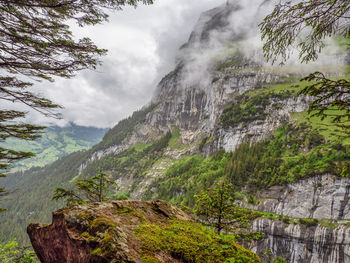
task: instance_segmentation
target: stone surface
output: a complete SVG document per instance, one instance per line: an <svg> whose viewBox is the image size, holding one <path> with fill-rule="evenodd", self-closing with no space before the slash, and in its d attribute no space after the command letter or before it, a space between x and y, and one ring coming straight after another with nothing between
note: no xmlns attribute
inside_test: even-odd
<svg viewBox="0 0 350 263"><path fill-rule="evenodd" d="M265 233L265 239L262 240L255 243L252 250L259 255L263 255L267 251L271 252L273 256L279 256L285 259L289 263L350 263L350 227L344 226L339 226L334 229L320 225L308 227L301 224L290 224L288 225L280 221L273 221L266 219L260 219L254 222L253 229L255 231Z"/></svg>
<svg viewBox="0 0 350 263"><path fill-rule="evenodd" d="M330 175L319 175L285 186L277 186L261 192L258 196L262 199L258 205L253 207L255 209L268 212L272 212L287 216L299 218L333 219L341 219L350 220L350 178L341 178Z"/></svg>
<svg viewBox="0 0 350 263"><path fill-rule="evenodd" d="M134 235L135 228L144 222L151 223L155 223L164 222L171 219L175 219L191 221L191 218L181 210L164 201L143 202L135 201L112 201L114 202L93 203L65 208L53 213L53 219L51 225L30 224L27 229L33 247L41 262L46 263L85 263L90 262L99 263L116 262L121 263L126 262L130 263L133 262L137 263L142 262L138 252L141 245L140 241ZM171 256L162 254L160 258L166 258L166 262L180 262Z"/></svg>
<svg viewBox="0 0 350 263"><path fill-rule="evenodd" d="M273 221L266 219L259 219L254 222L252 229L259 232L265 233L265 239L254 244L253 251L262 257L267 250L275 257L279 256L286 259L289 263L350 263L350 228L348 224L350 217L350 205L349 201L350 183L350 178L341 178L330 175L320 175L283 186L275 186L256 194L260 200L258 204L248 206L253 209L266 212L270 212L289 217L296 221L300 218L313 219L317 219L319 224L315 223L308 226L304 224L289 224L279 221Z"/></svg>

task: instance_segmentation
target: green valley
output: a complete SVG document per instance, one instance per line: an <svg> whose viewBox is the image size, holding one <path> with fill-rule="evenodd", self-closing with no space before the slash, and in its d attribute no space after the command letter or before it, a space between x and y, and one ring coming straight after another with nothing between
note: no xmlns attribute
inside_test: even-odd
<svg viewBox="0 0 350 263"><path fill-rule="evenodd" d="M76 125L72 123L65 127L51 126L45 129L41 137L34 141L28 141L16 139L10 139L0 145L5 148L10 147L15 150L34 152L35 157L19 161L13 164L11 168L11 172L23 171L33 167L42 167L53 162L62 157L73 152L89 148L96 144L101 140L107 130L91 127L85 127Z"/></svg>

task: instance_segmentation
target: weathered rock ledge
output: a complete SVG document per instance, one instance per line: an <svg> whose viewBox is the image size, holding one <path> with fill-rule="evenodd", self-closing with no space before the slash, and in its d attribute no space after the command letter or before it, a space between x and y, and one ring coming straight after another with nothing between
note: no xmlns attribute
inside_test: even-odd
<svg viewBox="0 0 350 263"><path fill-rule="evenodd" d="M92 203L84 205L80 205L62 209L53 213L53 219L51 225L33 224L29 225L27 230L34 249L41 262L46 263L79 263L92 262L96 263L119 262L133 262L137 263L142 261L138 252L141 246L140 241L134 235L134 230L142 223L154 223L165 222L171 219L178 220L191 221L191 218L181 210L164 201L145 202L133 201L113 201L115 202ZM171 263L172 262L181 262L170 255L163 254L158 257L162 261Z"/></svg>

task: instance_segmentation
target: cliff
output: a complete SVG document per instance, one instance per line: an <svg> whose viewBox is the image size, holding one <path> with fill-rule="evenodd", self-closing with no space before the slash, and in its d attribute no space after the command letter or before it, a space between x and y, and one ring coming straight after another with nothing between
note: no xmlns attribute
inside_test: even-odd
<svg viewBox="0 0 350 263"><path fill-rule="evenodd" d="M284 186L276 186L259 193L259 204L249 206L257 210L269 212L278 215L276 219L268 218L259 219L254 222L252 229L265 234L265 239L254 243L251 247L257 254L263 255L265 251L269 251L275 256L279 256L284 258L289 262L293 263L304 262L318 262L322 263L339 262L350 262L349 186L349 178L339 178L329 175L321 175Z"/></svg>
<svg viewBox="0 0 350 263"><path fill-rule="evenodd" d="M316 263L350 262L350 227L345 225L339 226L327 226L315 223L306 223L314 221L304 221L304 224L287 224L281 221L273 221L266 219L261 219L256 221L253 227L254 230L265 234L265 238L261 241L256 242L252 248L257 254L262 255L268 250L273 255L283 257L287 262L294 263L300 263L318 262Z"/></svg>
<svg viewBox="0 0 350 263"><path fill-rule="evenodd" d="M32 224L27 228L33 247L42 263L55 263L59 262L72 263L98 262L103 263L116 262L120 263L163 262L173 263L188 262L223 262L228 257L234 262L260 263L259 259L255 254L232 242L223 240L218 235L204 231L202 226L195 224L189 216L177 208L164 201L145 202L131 201L117 201L109 203L94 203L62 209L53 214L53 220L51 225Z"/></svg>

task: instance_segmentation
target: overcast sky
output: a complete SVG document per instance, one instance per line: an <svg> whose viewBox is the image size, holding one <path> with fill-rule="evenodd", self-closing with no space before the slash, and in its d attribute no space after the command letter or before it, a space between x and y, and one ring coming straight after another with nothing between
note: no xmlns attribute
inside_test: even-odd
<svg viewBox="0 0 350 263"><path fill-rule="evenodd" d="M173 69L175 55L178 49L188 38L201 12L205 11L223 4L226 0L157 0L154 5L146 6L140 6L136 9L132 8L127 8L122 11L111 13L109 22L94 27L80 28L73 29L74 33L77 37L89 36L99 47L109 49L108 55L102 58L103 64L96 72L86 71L79 73L77 77L69 80L60 79L53 83L44 82L36 85L42 95L46 96L64 107L62 111L64 120L59 123L72 122L80 125L102 127L112 127L120 120L126 117L150 101L153 92L158 82L165 74ZM37 123L55 122L51 119L47 120L38 114L34 113L29 116L30 121Z"/></svg>

